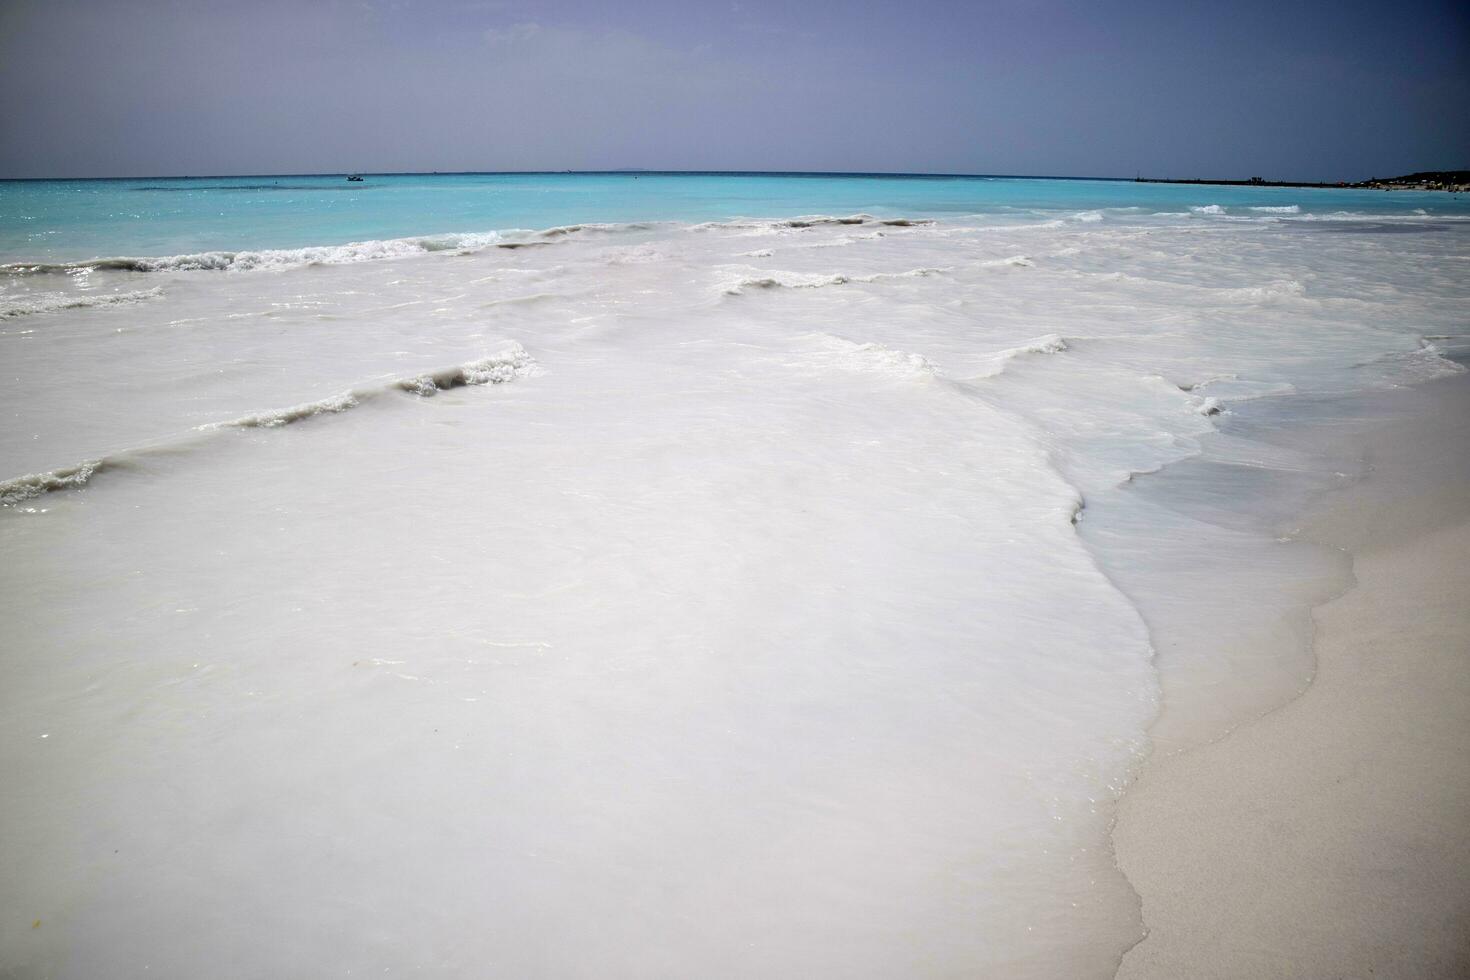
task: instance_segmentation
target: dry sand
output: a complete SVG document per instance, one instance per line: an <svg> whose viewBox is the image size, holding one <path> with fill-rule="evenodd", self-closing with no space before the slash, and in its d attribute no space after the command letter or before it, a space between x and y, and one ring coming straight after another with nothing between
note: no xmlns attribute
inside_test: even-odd
<svg viewBox="0 0 1470 980"><path fill-rule="evenodd" d="M1124 957L1119 978L1470 978L1470 379L1462 377L1389 398L1398 420L1380 428L1368 443L1369 478L1329 502L1302 533L1353 552L1357 587L1315 610L1317 673L1303 696L1211 745L1152 761L1121 802L1114 838L1119 864L1139 891L1149 936Z"/></svg>

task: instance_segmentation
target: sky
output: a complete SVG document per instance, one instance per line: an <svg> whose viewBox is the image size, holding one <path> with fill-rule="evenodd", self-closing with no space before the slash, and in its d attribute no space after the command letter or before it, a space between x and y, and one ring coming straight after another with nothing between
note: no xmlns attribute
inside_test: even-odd
<svg viewBox="0 0 1470 980"><path fill-rule="evenodd" d="M1463 2L1337 3L1068 0L904 0L623 0L294 0L0 0L0 177L209 175L336 172L650 169L904 172L1352 180L1426 169L1470 168L1470 5Z"/></svg>

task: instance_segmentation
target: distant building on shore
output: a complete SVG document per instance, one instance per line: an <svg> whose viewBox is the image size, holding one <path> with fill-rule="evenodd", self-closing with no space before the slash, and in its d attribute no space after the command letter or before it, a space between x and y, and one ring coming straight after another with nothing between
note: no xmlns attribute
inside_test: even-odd
<svg viewBox="0 0 1470 980"><path fill-rule="evenodd" d="M1376 189L1395 190L1440 190L1454 192L1470 192L1470 171L1464 170L1440 171L1418 172L1393 178L1371 178L1360 186Z"/></svg>

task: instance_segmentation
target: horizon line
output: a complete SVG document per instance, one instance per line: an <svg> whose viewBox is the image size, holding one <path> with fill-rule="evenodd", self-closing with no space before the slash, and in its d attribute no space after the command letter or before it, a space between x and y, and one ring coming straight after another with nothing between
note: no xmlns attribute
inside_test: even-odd
<svg viewBox="0 0 1470 980"><path fill-rule="evenodd" d="M364 171L283 172L279 173L165 174L143 175L0 177L0 182L182 180L210 180L256 178L298 178L359 176L372 177L425 176L621 176L626 175L679 176L828 177L868 178L1063 180L1119 182L1135 182L1141 180L1169 182L1226 181L1245 181L1241 178L1215 177L1144 177L1141 171L1133 178L1089 175L892 171L746 170L615 168L583 170L567 169L497 170ZM1271 178L1266 183L1332 184L1332 181Z"/></svg>
<svg viewBox="0 0 1470 980"><path fill-rule="evenodd" d="M1047 180L1181 184L1226 184L1329 189L1336 188L1349 189L1372 182L1400 180L1421 175L1466 172L1456 168L1423 169L1399 176L1346 179L1320 179L1213 177L1174 177L1146 176L1140 169L1134 177L1067 174L1028 174L904 171L877 171L657 169L635 168L589 169L378 171L329 171L311 172L71 176L0 176L0 183L207 180L345 177L488 176L492 177L537 176L712 176L972 180Z"/></svg>
<svg viewBox="0 0 1470 980"><path fill-rule="evenodd" d="M881 177L906 177L952 179L1035 179L1132 181L1136 178L1080 175L1022 174L904 171L736 170L701 169L614 168L608 169L458 170L406 171L370 171L366 170L274 173L252 172L209 174L163 174L141 175L0 177L0 181L167 180L305 177L326 177L358 175L366 177L409 176L527 176L574 175L741 176Z"/></svg>

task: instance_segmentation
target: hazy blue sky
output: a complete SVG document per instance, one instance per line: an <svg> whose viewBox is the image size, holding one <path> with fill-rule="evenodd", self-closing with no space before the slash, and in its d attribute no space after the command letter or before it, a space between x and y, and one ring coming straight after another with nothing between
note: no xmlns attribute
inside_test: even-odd
<svg viewBox="0 0 1470 980"><path fill-rule="evenodd" d="M411 170L607 169L617 168L922 171L1130 176L1135 175L1352 179L1424 168L1470 167L1470 3L1341 3L1022 0L991 2L780 0L566 0L265 0L0 0L0 176L154 175Z"/></svg>

